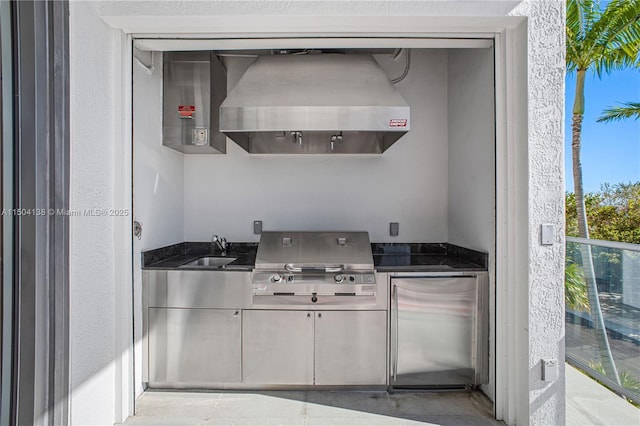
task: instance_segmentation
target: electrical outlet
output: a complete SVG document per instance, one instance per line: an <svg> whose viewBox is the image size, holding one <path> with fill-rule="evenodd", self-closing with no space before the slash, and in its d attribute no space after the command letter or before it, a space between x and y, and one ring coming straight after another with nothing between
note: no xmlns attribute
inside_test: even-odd
<svg viewBox="0 0 640 426"><path fill-rule="evenodd" d="M261 234L262 232L262 221L260 220L257 220L253 221L253 233L256 234Z"/></svg>
<svg viewBox="0 0 640 426"><path fill-rule="evenodd" d="M559 368L557 360L553 359L542 359L541 362L542 367L541 376L541 380L545 382L550 382L556 380L558 377L558 372Z"/></svg>
<svg viewBox="0 0 640 426"><path fill-rule="evenodd" d="M390 236L398 236L399 234L399 223L397 222L390 222L390 231L389 229Z"/></svg>

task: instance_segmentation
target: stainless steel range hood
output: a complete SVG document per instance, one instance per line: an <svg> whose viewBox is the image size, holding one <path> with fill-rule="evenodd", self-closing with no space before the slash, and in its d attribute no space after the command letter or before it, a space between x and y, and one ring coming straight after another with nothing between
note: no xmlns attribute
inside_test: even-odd
<svg viewBox="0 0 640 426"><path fill-rule="evenodd" d="M410 129L410 108L371 55L357 54L317 54L313 55L283 55L261 56L252 64L229 94L220 107L220 130L249 153L327 154L336 153L382 153Z"/></svg>

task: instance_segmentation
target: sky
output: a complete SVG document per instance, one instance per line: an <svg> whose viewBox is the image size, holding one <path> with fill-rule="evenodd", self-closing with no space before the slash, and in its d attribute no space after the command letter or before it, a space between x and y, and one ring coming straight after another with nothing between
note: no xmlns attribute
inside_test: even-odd
<svg viewBox="0 0 640 426"><path fill-rule="evenodd" d="M583 183L585 192L594 192L600 190L601 185L605 183L615 184L640 181L640 120L628 119L606 123L596 123L597 119L605 108L619 106L620 102L640 102L640 69L628 69L613 72L609 75L603 74L600 80L595 74L586 75L585 84L585 110L582 133L582 150L581 159L583 171ZM572 132L571 126L576 78L575 73L567 73L566 81L565 128L565 183L567 192L574 192L573 187L571 142Z"/></svg>

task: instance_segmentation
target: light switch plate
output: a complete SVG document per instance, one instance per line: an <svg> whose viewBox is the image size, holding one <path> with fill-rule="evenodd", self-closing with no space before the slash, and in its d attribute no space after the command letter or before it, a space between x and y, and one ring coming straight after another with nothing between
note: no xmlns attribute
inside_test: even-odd
<svg viewBox="0 0 640 426"><path fill-rule="evenodd" d="M541 244L544 245L552 245L554 244L555 236L555 226L552 224L542 224L541 227Z"/></svg>
<svg viewBox="0 0 640 426"><path fill-rule="evenodd" d="M399 223L397 222L390 222L390 232L389 230L390 236L398 236L399 234Z"/></svg>
<svg viewBox="0 0 640 426"><path fill-rule="evenodd" d="M260 220L257 220L253 221L253 233L256 234L261 234L262 232L262 221Z"/></svg>

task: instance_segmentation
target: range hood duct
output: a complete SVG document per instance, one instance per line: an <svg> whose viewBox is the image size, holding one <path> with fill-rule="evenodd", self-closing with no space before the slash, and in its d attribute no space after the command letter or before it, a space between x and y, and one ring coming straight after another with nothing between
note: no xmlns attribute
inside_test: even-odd
<svg viewBox="0 0 640 426"><path fill-rule="evenodd" d="M410 108L371 55L357 54L317 54L313 55L283 55L261 56L250 66L224 101L220 107L220 130L249 153L326 154L382 153L410 129Z"/></svg>

